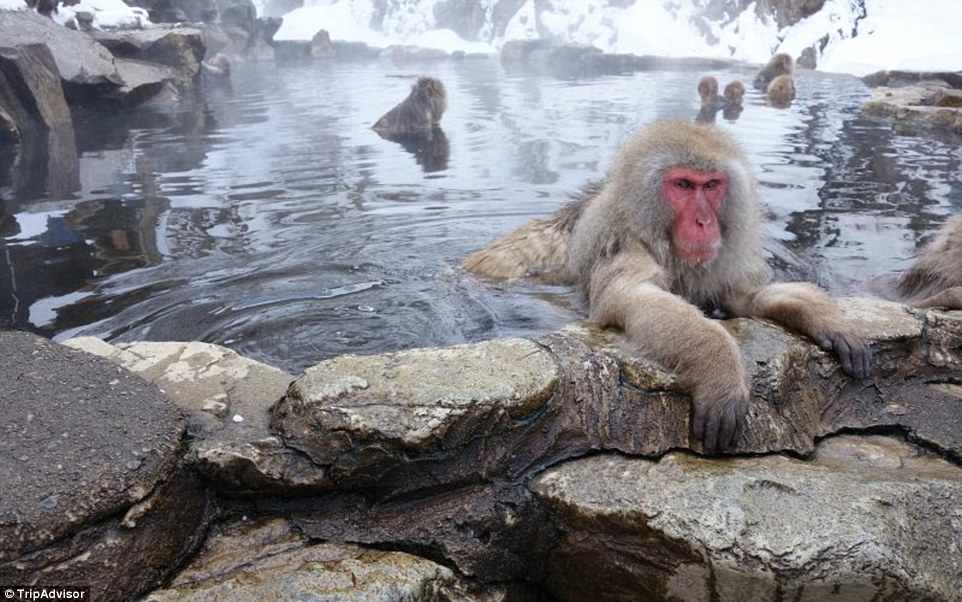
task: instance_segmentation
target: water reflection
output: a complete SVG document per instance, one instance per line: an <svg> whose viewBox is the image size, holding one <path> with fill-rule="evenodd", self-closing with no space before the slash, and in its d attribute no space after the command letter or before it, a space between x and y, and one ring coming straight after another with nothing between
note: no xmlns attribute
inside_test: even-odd
<svg viewBox="0 0 962 602"><path fill-rule="evenodd" d="M496 61L434 64L429 73L445 81L450 103L439 135L413 144L382 139L368 127L392 100L406 95L410 81L377 64L239 65L229 86L207 86L203 100L176 114L82 114L76 122L76 140L33 155L37 169L23 171L0 150L0 267L0 324L59 337L88 333L116 340L194 339L216 342L293 371L341 352L363 353L538 332L559 327L577 317L577 301L567 290L528 283L494 286L465 275L456 267L463 256L530 217L546 214L585 183L602 176L615 149L639 126L659 116L692 121L699 110L695 86L701 72L656 72L575 80L502 72ZM913 253L948 216L962 208L959 147L932 139L894 136L890 127L861 118L857 109L868 93L856 79L800 73L797 99L785 110L768 107L762 94L750 90L740 115L715 121L742 141L759 178L770 238L766 246L781 278L810 278L839 293L851 292L866 276L905 268ZM723 80L747 77L736 71L710 73Z"/></svg>

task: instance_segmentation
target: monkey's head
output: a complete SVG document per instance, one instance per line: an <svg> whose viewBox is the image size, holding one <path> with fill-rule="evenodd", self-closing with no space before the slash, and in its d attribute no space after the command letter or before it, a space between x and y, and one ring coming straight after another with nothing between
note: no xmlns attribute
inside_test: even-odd
<svg viewBox="0 0 962 602"><path fill-rule="evenodd" d="M714 126L675 121L656 122L636 135L625 146L613 165L611 177L621 220L660 260L694 266L707 266L722 254L731 238L742 236L756 227L756 207L754 183L742 151L731 136Z"/></svg>
<svg viewBox="0 0 962 602"><path fill-rule="evenodd" d="M772 59L772 65L778 69L778 73L787 74L792 74L794 62L791 56L786 53L777 53Z"/></svg>
<svg viewBox="0 0 962 602"><path fill-rule="evenodd" d="M702 103L713 101L718 91L718 84L716 79L711 76L704 76L699 81L697 87L698 93L701 99Z"/></svg>
<svg viewBox="0 0 962 602"><path fill-rule="evenodd" d="M412 97L416 99L424 108L430 112L432 121L435 125L439 122L447 104L445 87L441 81L435 78L429 77L419 77L412 89Z"/></svg>
<svg viewBox="0 0 962 602"><path fill-rule="evenodd" d="M734 81L726 85L724 89L723 95L726 101L730 105L740 105L742 104L745 91L745 86L739 81Z"/></svg>
<svg viewBox="0 0 962 602"><path fill-rule="evenodd" d="M789 75L781 75L772 80L766 92L769 105L779 108L784 108L790 105L796 94L793 78Z"/></svg>

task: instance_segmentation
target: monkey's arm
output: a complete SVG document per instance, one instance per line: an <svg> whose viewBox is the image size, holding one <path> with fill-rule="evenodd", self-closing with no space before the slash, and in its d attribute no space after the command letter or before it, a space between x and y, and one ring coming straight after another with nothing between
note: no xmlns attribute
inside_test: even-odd
<svg viewBox="0 0 962 602"><path fill-rule="evenodd" d="M622 253L595 267L590 284L590 318L601 326L616 326L625 331L631 343L643 353L677 373L681 384L691 395L693 407L692 427L695 436L710 453L731 447L743 424L750 390L746 371L738 345L730 334L716 321L708 319L696 308L681 298L662 289L655 283L661 270L646 252L639 251L634 253Z"/></svg>
<svg viewBox="0 0 962 602"><path fill-rule="evenodd" d="M770 284L748 293L734 294L722 301L726 309L737 316L769 319L809 337L824 350L834 350L838 356L844 372L856 378L866 378L871 372L872 356L869 344L856 329L845 318L836 303L822 290L813 284L797 282Z"/></svg>
<svg viewBox="0 0 962 602"><path fill-rule="evenodd" d="M915 302L911 303L912 306L920 309L931 308L962 309L962 285L944 290Z"/></svg>

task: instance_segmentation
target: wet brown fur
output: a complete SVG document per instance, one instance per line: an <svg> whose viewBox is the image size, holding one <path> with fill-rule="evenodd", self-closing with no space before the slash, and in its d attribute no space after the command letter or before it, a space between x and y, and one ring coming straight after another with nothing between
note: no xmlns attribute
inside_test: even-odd
<svg viewBox="0 0 962 602"><path fill-rule="evenodd" d="M760 69L753 81L753 85L757 90L766 91L772 80L781 75L792 75L794 68L794 62L791 56L785 53L778 53L772 57L768 63Z"/></svg>
<svg viewBox="0 0 962 602"><path fill-rule="evenodd" d="M700 308L716 307L733 316L768 318L808 335L824 348L836 348L846 371L863 377L869 370L871 356L866 344L825 292L808 283L769 284L771 274L760 245L760 207L754 178L739 145L727 134L711 126L669 121L656 123L636 134L618 152L606 180L548 218L533 220L465 259L464 268L498 280L543 274L581 289L588 303L590 320L598 325L621 328L638 351L676 371L693 398L693 433L709 452L730 447L744 422L749 394L748 376L737 343L718 321L706 318ZM692 264L674 256L669 237L676 216L661 196L665 171L674 166L725 173L728 184L726 197L718 213L723 245L717 257L706 264Z"/></svg>
<svg viewBox="0 0 962 602"><path fill-rule="evenodd" d="M739 81L735 81L727 84L724 89L723 96L728 107L741 106L743 102L743 98L745 94L746 90L745 86Z"/></svg>
<svg viewBox="0 0 962 602"><path fill-rule="evenodd" d="M385 114L371 128L385 136L400 136L410 134L421 134L438 125L447 106L446 89L440 80L429 77L420 77L413 86L408 97Z"/></svg>
<svg viewBox="0 0 962 602"><path fill-rule="evenodd" d="M768 102L771 106L778 108L784 108L790 105L796 94L793 77L789 75L780 75L771 81L767 89L766 94Z"/></svg>
<svg viewBox="0 0 962 602"><path fill-rule="evenodd" d="M922 308L939 307L951 309L962 309L962 213L950 219L942 228L934 240L924 248L921 254L909 269L900 276L897 282L897 291L906 302L916 307Z"/></svg>

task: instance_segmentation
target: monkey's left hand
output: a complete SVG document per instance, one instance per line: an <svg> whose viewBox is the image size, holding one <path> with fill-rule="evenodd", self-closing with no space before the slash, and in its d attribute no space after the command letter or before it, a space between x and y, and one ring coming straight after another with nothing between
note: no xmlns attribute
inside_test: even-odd
<svg viewBox="0 0 962 602"><path fill-rule="evenodd" d="M860 335L849 330L839 329L814 336L813 338L820 348L827 351L835 351L839 359L842 368L845 373L855 378L862 379L868 377L872 370L872 353L868 342Z"/></svg>

